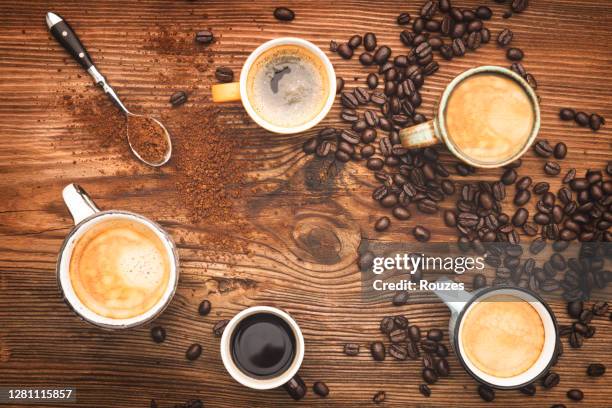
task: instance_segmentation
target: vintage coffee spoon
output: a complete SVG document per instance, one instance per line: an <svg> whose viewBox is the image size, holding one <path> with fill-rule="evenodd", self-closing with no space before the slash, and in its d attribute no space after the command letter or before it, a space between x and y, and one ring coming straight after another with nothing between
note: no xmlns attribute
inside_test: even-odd
<svg viewBox="0 0 612 408"><path fill-rule="evenodd" d="M46 13L46 23L51 33L58 41L89 74L94 80L104 91L114 103L126 116L128 120L127 131L127 139L131 150L137 158L146 164L155 167L161 166L168 162L172 153L172 145L170 135L168 131L160 121L150 116L131 113L121 101L113 89L107 82L103 75L96 68L86 50L75 33L64 19L52 12ZM148 122L146 130L157 135L162 135L164 147L163 156L158 159L147 159L142 156L143 151L137 151L136 140L130 140L130 118L141 118ZM133 137L136 132L132 131Z"/></svg>

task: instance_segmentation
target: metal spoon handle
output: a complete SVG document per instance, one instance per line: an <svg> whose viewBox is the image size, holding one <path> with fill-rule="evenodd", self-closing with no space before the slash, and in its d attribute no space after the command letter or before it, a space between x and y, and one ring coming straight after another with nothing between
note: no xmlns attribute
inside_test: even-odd
<svg viewBox="0 0 612 408"><path fill-rule="evenodd" d="M107 82L103 75L97 69L87 51L74 31L64 19L51 11L46 14L46 23L51 33L58 41L72 56L89 74L94 80L104 91L115 104L126 114L130 114L113 89Z"/></svg>

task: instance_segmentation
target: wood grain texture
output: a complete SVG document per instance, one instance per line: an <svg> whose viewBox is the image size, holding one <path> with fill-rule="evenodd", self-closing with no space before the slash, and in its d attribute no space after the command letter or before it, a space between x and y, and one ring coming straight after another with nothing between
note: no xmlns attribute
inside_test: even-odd
<svg viewBox="0 0 612 408"><path fill-rule="evenodd" d="M271 304L289 311L301 325L308 345L301 374L308 384L321 379L331 387L331 396L323 401L311 392L301 406L370 406L373 394L381 389L387 392L386 406L477 406L483 403L475 392L477 384L450 358L452 376L434 385L431 399L419 395L420 362L375 362L364 352L352 359L340 353L344 342L358 342L364 349L370 340L379 338L378 322L385 315L403 313L424 328L447 328L449 313L441 303L430 302L395 308L387 301L361 302L361 278L355 264L360 241L411 242L409 228L418 223L430 225L435 241L453 241L453 234L437 216L417 215L382 234L373 232L372 224L384 212L370 200L373 176L359 163L337 166L302 155L301 144L318 129L292 136L273 136L246 119L239 104L224 105L219 116L225 127L244 141L238 159L247 165L253 193L234 209L249 225L243 230L228 229L226 233L249 249L244 254L210 245L207 236L219 225L190 222L177 196L175 160L159 171L136 164L122 145L98 147L85 127L79 126L59 101L63 95L83 92L104 97L47 33L43 14L52 9L70 21L95 61L128 106L137 106L164 116L171 128L175 119L167 100L175 90L190 89L190 101L184 109L207 109L215 66L228 65L238 72L248 53L265 40L288 35L309 39L325 50L349 88L364 81L366 74L355 59L346 62L327 52L330 39L345 41L353 33L377 32L379 42L401 50L395 17L401 10L416 15L421 1L288 1L298 17L292 23L280 23L272 17L275 1L39 1L0 1L0 326L0 386L72 385L78 388L78 407L147 407L153 397L164 407L198 397L209 407L274 407L296 405L279 390L256 392L238 386L224 370L211 329L216 320L229 317L250 305ZM88 190L101 208L129 209L159 221L178 241L182 260L179 290L169 309L155 322L167 328L168 341L158 346L149 339L148 327L121 332L98 331L77 319L59 299L55 276L56 253L73 223L61 200L62 187L76 181ZM532 1L527 12L507 20L500 19L507 6L486 2L496 14L488 26L494 35L506 25L515 32L515 44L526 51L525 67L538 78L543 123L540 136L570 146L562 168L602 167L612 154L612 133L609 125L597 133L558 121L559 108L568 106L612 117L612 48L612 1L560 0ZM589 362L602 362L612 368L610 322L600 321L596 334L579 352L568 347L556 370L562 375L561 385L526 399L517 392L498 392L493 406L539 407L568 402L564 392L576 386L587 394L580 406L610 406L612 395L607 378L591 379L582 374ZM431 112L436 98L452 77L467 68L482 64L508 65L501 50L492 43L465 58L442 64L439 73L425 83L423 112ZM197 29L213 29L218 41L194 54L192 38ZM542 162L529 151L520 173L543 179ZM184 352L193 341L203 344L203 356L195 362L185 361ZM499 178L500 170L490 170L467 179L455 178L458 183ZM212 301L214 311L205 319L197 315L197 304L206 297ZM340 125L338 103L322 125ZM569 322L561 302L551 305L562 323ZM172 53L158 46L169 37L174 41ZM460 7L474 7L476 1L456 1ZM444 208L453 207L453 200L445 200ZM445 152L442 161L455 161Z"/></svg>

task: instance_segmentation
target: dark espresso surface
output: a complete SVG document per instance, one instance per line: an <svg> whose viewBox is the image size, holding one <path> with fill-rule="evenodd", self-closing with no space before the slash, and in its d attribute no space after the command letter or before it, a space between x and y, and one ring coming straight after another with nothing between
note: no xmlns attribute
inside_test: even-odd
<svg viewBox="0 0 612 408"><path fill-rule="evenodd" d="M281 374L289 368L295 356L295 338L291 329L285 321L274 315L263 313L247 317L240 323L234 332L231 339L232 357L236 365L247 375L262 378L272 377Z"/></svg>

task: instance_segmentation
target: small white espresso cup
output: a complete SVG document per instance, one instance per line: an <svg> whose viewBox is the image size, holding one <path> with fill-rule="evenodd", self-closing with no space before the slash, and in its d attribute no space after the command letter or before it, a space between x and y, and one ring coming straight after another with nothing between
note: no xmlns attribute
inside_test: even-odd
<svg viewBox="0 0 612 408"><path fill-rule="evenodd" d="M284 386L285 390L295 399L299 399L296 395L296 387L305 387L303 382L297 374L304 357L304 339L301 331L295 320L287 313L277 308L266 306L254 306L240 312L233 317L225 328L221 340L220 347L221 357L224 365L229 374L238 382L246 387L258 390L266 390ZM240 323L246 318L258 314L270 314L278 317L284 321L290 328L295 339L295 349L294 358L288 369L276 376L268 378L255 378L244 373L236 364L232 356L232 337L234 332Z"/></svg>
<svg viewBox="0 0 612 408"><path fill-rule="evenodd" d="M140 326L154 319L161 314L169 304L175 292L178 283L179 267L179 260L176 248L170 236L156 223L140 215L131 212L114 210L106 211L101 211L83 189L75 184L68 184L62 192L64 201L74 220L75 226L64 240L57 261L56 269L59 288L66 304L82 319L96 326L107 329L122 329ZM112 318L100 315L87 307L78 297L73 287L70 277L70 262L75 245L83 235L98 223L117 219L126 219L144 226L154 232L164 246L170 263L170 271L166 288L160 299L148 310L142 314L128 318Z"/></svg>
<svg viewBox="0 0 612 408"><path fill-rule="evenodd" d="M444 302L451 312L451 317L449 323L449 333L450 341L461 364L470 375L478 381L495 388L502 389L517 389L530 384L548 372L557 354L558 332L555 318L552 311L538 295L526 289L513 287L487 287L470 292L459 290L435 290L435 294ZM529 303L539 314L544 328L544 343L539 357L531 367L522 373L512 377L496 377L482 371L467 358L461 338L461 331L464 318L473 306L480 302L487 301L491 296L506 295L518 298ZM446 278L441 278L437 282L452 282ZM499 356L501 360L505 356Z"/></svg>
<svg viewBox="0 0 612 408"><path fill-rule="evenodd" d="M335 99L336 87L336 78L334 69L329 59L322 50L312 43L303 39L292 37L282 37L267 42L261 45L252 52L247 59L242 68L239 82L226 83L213 85L212 90L212 96L213 102L224 102L241 101L245 109L251 118L260 126L272 132L282 134L291 134L305 131L317 125L328 113L332 107ZM313 118L307 122L293 127L281 127L267 121L256 112L248 98L247 89L247 80L249 72L257 58L268 50L285 45L293 45L304 48L319 59L324 65L328 80L327 86L328 92L326 100L320 112Z"/></svg>

